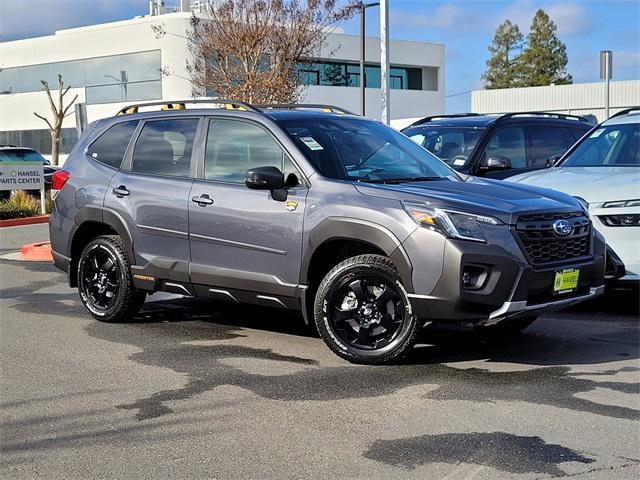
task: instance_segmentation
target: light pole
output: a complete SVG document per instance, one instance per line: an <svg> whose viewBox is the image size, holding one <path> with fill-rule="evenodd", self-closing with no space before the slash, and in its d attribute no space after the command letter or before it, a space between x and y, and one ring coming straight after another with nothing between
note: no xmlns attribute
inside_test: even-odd
<svg viewBox="0 0 640 480"><path fill-rule="evenodd" d="M365 116L365 90L366 86L365 77L365 50L366 46L365 27L365 19L366 9L380 5L380 2L368 3L361 2L357 7L360 9L360 39L361 43L360 54L360 79L359 83L360 89L360 97L361 114Z"/></svg>
<svg viewBox="0 0 640 480"><path fill-rule="evenodd" d="M389 40L388 36L389 24L389 9L388 0L381 0L380 19L380 33L381 55L381 102L382 112L381 119L384 124L390 124L390 94L389 90L390 76L389 49Z"/></svg>
<svg viewBox="0 0 640 480"><path fill-rule="evenodd" d="M612 51L600 51L600 78L605 80L605 120L609 118L610 108L610 81L612 77Z"/></svg>
<svg viewBox="0 0 640 480"><path fill-rule="evenodd" d="M122 91L122 100L125 101L127 100L127 86L128 80L126 71L122 70L120 72L120 78L117 78L117 77L113 75L107 74L104 75L105 78L111 78L115 80L120 84Z"/></svg>

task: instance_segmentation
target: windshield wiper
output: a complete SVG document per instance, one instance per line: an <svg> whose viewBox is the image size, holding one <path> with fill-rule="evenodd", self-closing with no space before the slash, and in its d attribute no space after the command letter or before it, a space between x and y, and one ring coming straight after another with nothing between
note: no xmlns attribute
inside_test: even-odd
<svg viewBox="0 0 640 480"><path fill-rule="evenodd" d="M359 182L369 183L392 184L397 184L414 182L429 181L433 181L446 179L446 177L426 176L424 177L413 177L405 178L383 179L370 179L372 180L364 179L358 179Z"/></svg>

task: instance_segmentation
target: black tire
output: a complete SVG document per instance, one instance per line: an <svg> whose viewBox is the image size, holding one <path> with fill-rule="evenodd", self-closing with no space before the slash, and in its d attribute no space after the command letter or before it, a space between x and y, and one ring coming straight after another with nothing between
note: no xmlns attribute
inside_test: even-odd
<svg viewBox="0 0 640 480"><path fill-rule="evenodd" d="M78 263L78 289L81 301L94 318L104 322L114 323L130 321L139 311L144 303L146 296L146 292L136 289L134 284L129 261L122 240L117 236L108 235L97 237L89 242L83 250Z"/></svg>
<svg viewBox="0 0 640 480"><path fill-rule="evenodd" d="M341 357L353 363L370 364L390 363L408 353L415 343L419 328L419 322L412 311L410 300L401 282L399 275L392 262L386 257L368 254L350 258L337 265L324 278L317 291L314 304L314 319L319 334L331 350Z"/></svg>

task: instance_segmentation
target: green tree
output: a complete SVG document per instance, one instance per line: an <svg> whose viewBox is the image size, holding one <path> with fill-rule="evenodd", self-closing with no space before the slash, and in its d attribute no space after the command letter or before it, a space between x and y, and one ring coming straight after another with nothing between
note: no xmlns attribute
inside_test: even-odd
<svg viewBox="0 0 640 480"><path fill-rule="evenodd" d="M523 36L519 29L518 25L506 19L496 30L492 44L488 48L491 56L486 63L487 68L482 77L486 89L511 88L517 86L519 66L519 55L522 48L523 40Z"/></svg>
<svg viewBox="0 0 640 480"><path fill-rule="evenodd" d="M565 44L559 40L556 34L557 27L547 14L540 8L534 16L531 26L530 32L527 37L527 45L520 56L518 68L519 86L543 86L553 84L572 84L572 76L565 71L568 60Z"/></svg>

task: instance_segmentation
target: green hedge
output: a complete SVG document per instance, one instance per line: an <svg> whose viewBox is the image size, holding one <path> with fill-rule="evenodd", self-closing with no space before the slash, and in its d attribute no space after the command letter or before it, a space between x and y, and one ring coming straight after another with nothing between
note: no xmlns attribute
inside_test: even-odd
<svg viewBox="0 0 640 480"><path fill-rule="evenodd" d="M40 202L39 196L32 195L25 191L15 191L9 199L0 201L0 220L30 217L41 215ZM51 213L52 201L47 193L46 202L46 209L47 213Z"/></svg>

